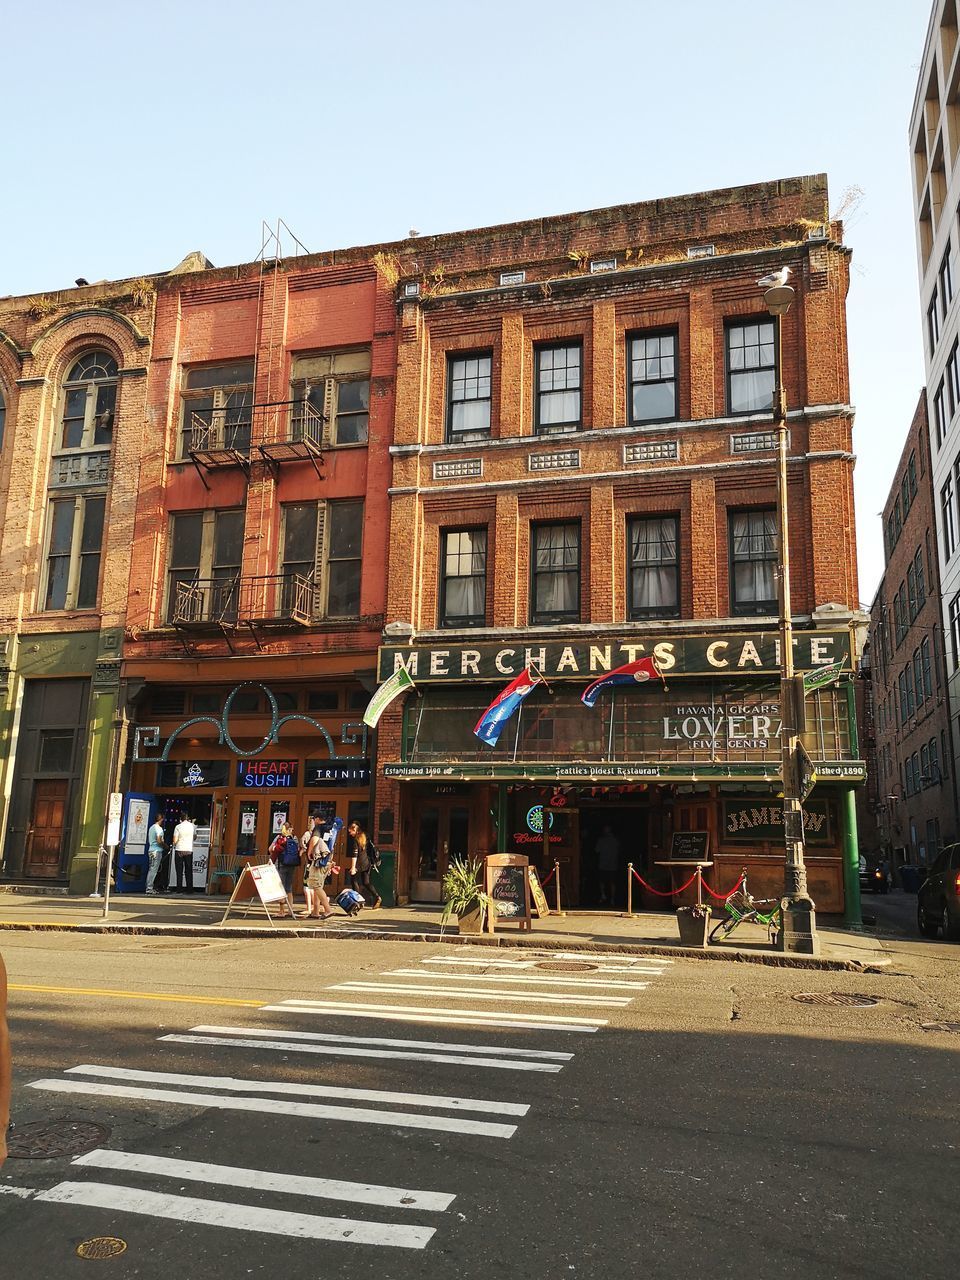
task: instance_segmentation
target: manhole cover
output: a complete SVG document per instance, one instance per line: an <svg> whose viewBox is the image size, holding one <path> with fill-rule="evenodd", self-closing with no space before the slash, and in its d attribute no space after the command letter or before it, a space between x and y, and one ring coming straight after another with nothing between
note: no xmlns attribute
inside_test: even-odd
<svg viewBox="0 0 960 1280"><path fill-rule="evenodd" d="M118 1238L110 1237L98 1237L81 1242L76 1249L76 1255L84 1259L101 1260L118 1256L126 1251L127 1247L126 1242Z"/></svg>
<svg viewBox="0 0 960 1280"><path fill-rule="evenodd" d="M952 1033L956 1033L960 1034L960 1022L956 1022L938 1021L938 1022L921 1023L921 1029L925 1031L931 1031Z"/></svg>
<svg viewBox="0 0 960 1280"><path fill-rule="evenodd" d="M556 972L577 973L592 972L597 970L599 966L591 963L558 961L541 961L536 964L536 968L547 971Z"/></svg>
<svg viewBox="0 0 960 1280"><path fill-rule="evenodd" d="M798 1002L813 1005L823 1005L856 1008L866 1008L875 1006L880 1003L879 998L867 995L838 993L799 993L791 997Z"/></svg>
<svg viewBox="0 0 960 1280"><path fill-rule="evenodd" d="M8 1155L13 1158L30 1159L51 1159L59 1157L80 1155L101 1145L108 1139L110 1130L104 1126L90 1122L59 1121L55 1122L32 1122L16 1126L8 1137Z"/></svg>

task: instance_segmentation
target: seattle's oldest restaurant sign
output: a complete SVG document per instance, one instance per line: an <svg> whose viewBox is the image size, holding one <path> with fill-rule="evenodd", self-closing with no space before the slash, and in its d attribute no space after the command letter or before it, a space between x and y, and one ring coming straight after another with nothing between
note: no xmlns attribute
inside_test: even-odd
<svg viewBox="0 0 960 1280"><path fill-rule="evenodd" d="M471 680L495 682L520 674L528 665L550 680L580 680L592 678L650 654L665 677L703 675L727 676L776 675L779 671L779 636L774 632L668 636L631 636L628 640L594 643L539 642L499 644L479 643L473 646L416 645L380 648L377 677L381 683L404 666L416 683ZM850 632L813 631L794 634L794 662L796 671L814 670L850 656Z"/></svg>

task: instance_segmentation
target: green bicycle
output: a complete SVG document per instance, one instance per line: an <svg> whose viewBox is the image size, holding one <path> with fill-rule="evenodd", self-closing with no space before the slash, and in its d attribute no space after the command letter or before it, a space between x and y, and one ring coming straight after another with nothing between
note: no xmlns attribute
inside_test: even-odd
<svg viewBox="0 0 960 1280"><path fill-rule="evenodd" d="M746 875L744 871L739 887L723 903L728 914L715 925L709 936L710 942L722 941L729 937L738 926L744 922L765 925L771 944L775 944L782 925L782 912L779 899L757 900L748 892Z"/></svg>

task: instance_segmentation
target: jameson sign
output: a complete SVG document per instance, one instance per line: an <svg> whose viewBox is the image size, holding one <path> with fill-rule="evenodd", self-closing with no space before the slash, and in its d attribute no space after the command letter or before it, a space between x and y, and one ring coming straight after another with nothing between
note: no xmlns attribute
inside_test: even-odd
<svg viewBox="0 0 960 1280"><path fill-rule="evenodd" d="M784 837L784 823L782 806L768 801L746 799L723 802L723 832L727 841L740 842L782 841ZM802 805L805 842L813 844L831 844L828 802L824 800L810 800Z"/></svg>
<svg viewBox="0 0 960 1280"><path fill-rule="evenodd" d="M599 643L532 642L528 643L384 647L379 650L378 679L382 683L403 669L416 683L478 681L497 683L520 674L528 665L550 680L589 680L649 654L654 657L663 677L695 675L772 675L780 671L779 636L775 633L759 632L720 635L680 636L673 638L636 636ZM848 631L795 632L793 643L795 669L801 672L826 668L846 658L849 667L850 639Z"/></svg>

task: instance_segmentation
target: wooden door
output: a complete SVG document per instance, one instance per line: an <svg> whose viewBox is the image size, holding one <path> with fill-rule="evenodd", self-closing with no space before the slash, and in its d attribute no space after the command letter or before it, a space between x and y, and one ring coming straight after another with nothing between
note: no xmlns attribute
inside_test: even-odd
<svg viewBox="0 0 960 1280"><path fill-rule="evenodd" d="M412 896L417 901L441 901L441 881L452 858L467 858L470 854L470 817L469 798L456 800L431 800L419 803L414 855L416 859Z"/></svg>
<svg viewBox="0 0 960 1280"><path fill-rule="evenodd" d="M69 783L67 779L38 781L34 784L30 825L28 829L25 849L24 874L31 877L56 877L60 875Z"/></svg>

